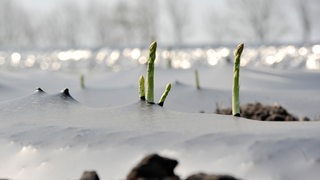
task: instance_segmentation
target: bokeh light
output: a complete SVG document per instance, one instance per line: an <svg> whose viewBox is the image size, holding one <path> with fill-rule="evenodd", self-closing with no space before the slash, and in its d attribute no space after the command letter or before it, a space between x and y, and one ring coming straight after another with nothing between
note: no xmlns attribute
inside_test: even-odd
<svg viewBox="0 0 320 180"><path fill-rule="evenodd" d="M104 47L95 50L89 49L76 49L62 50L40 51L31 51L11 52L0 51L0 67L5 68L11 68L19 69L28 68L37 69L48 71L66 71L79 72L83 71L87 68L98 70L118 71L138 66L147 63L148 49L135 48L113 49ZM246 47L243 52L241 60L241 66L264 66L274 68L304 68L308 70L320 70L320 45L316 44L309 46L295 46L291 45L283 46L274 46ZM215 66L221 64L233 64L233 53L234 47L220 47L214 48L210 47L198 48L192 48L191 47L178 49L172 48L158 48L155 63L156 67L183 69L188 69L197 66Z"/></svg>

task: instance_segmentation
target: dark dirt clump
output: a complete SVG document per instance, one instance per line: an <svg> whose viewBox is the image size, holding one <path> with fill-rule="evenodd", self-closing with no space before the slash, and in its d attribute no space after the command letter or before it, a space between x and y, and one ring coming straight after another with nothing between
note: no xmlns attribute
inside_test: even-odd
<svg viewBox="0 0 320 180"><path fill-rule="evenodd" d="M227 175L216 175L210 174L200 173L196 173L198 174L194 174L186 178L186 180L237 180L237 179L231 176Z"/></svg>
<svg viewBox="0 0 320 180"><path fill-rule="evenodd" d="M81 180L99 180L99 177L97 173L95 172L97 171L84 171L80 179Z"/></svg>
<svg viewBox="0 0 320 180"><path fill-rule="evenodd" d="M149 154L142 159L127 175L126 180L181 180L179 176L175 174L174 169L178 165L178 161L174 159L169 158L160 156L157 154ZM189 176L184 180L240 180L228 175L204 174L206 173L197 173ZM82 176L80 180L99 180L98 174L94 171L85 171Z"/></svg>
<svg viewBox="0 0 320 180"><path fill-rule="evenodd" d="M242 117L249 119L265 121L299 121L299 118L289 113L286 109L279 105L262 105L262 104L258 102L256 103L251 103L241 106L240 107L241 118ZM232 115L232 109L230 108L225 108L225 109L217 107L216 112L218 114ZM308 121L310 119L306 118L301 119L304 121Z"/></svg>
<svg viewBox="0 0 320 180"><path fill-rule="evenodd" d="M179 176L177 176L174 172L175 167L178 165L178 161L174 159L170 159L165 157L160 156L156 154L150 154L145 157L132 169L127 177L127 180L180 180ZM239 180L229 175L217 175L213 174L197 173L198 174L194 174L187 177L186 180Z"/></svg>
<svg viewBox="0 0 320 180"><path fill-rule="evenodd" d="M150 154L142 159L130 172L127 177L127 180L148 180L155 179L175 180L179 180L179 178L174 172L174 168L177 166L178 162L177 160L171 159L164 157L162 157L156 154Z"/></svg>

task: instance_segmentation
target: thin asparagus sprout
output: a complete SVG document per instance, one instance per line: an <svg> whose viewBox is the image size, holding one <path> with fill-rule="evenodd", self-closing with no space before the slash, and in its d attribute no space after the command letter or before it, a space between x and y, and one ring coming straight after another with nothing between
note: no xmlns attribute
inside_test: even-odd
<svg viewBox="0 0 320 180"><path fill-rule="evenodd" d="M240 64L240 60L241 56L244 46L244 44L242 43L238 45L234 53L235 58L234 62L233 73L233 79L232 96L232 114L235 116L240 116L240 111L239 94L239 80Z"/></svg>
<svg viewBox="0 0 320 180"><path fill-rule="evenodd" d="M149 49L148 65L147 69L146 90L146 99L148 103L154 104L154 63L156 56L156 52L157 44L155 41L151 43Z"/></svg>
<svg viewBox="0 0 320 180"><path fill-rule="evenodd" d="M85 88L84 79L84 75L82 73L80 76L80 85L83 90Z"/></svg>
<svg viewBox="0 0 320 180"><path fill-rule="evenodd" d="M159 101L158 105L160 105L162 107L165 101L167 96L170 91L171 87L171 85L169 82L166 86L166 88Z"/></svg>
<svg viewBox="0 0 320 180"><path fill-rule="evenodd" d="M198 70L197 69L193 72L195 73L195 78L196 88L199 89L200 89L200 85L199 80Z"/></svg>
<svg viewBox="0 0 320 180"><path fill-rule="evenodd" d="M139 78L139 94L140 100L145 101L145 88L144 81L144 77L141 75Z"/></svg>

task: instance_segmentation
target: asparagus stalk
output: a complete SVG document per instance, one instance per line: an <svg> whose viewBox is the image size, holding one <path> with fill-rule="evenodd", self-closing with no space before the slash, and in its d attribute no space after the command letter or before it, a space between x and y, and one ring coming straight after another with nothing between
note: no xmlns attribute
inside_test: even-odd
<svg viewBox="0 0 320 180"><path fill-rule="evenodd" d="M239 94L239 81L240 63L240 59L244 46L244 44L242 43L238 45L234 53L235 58L234 62L233 73L233 79L232 96L232 114L235 116L240 116L240 111Z"/></svg>
<svg viewBox="0 0 320 180"><path fill-rule="evenodd" d="M160 105L162 107L164 103L164 101L165 101L168 94L171 88L171 84L169 82L166 86L166 88L159 101L158 105Z"/></svg>
<svg viewBox="0 0 320 180"><path fill-rule="evenodd" d="M84 79L84 75L82 73L80 76L80 85L83 90L85 88Z"/></svg>
<svg viewBox="0 0 320 180"><path fill-rule="evenodd" d="M144 77L141 75L139 78L139 94L140 100L145 101L145 88L144 81Z"/></svg>
<svg viewBox="0 0 320 180"><path fill-rule="evenodd" d="M146 98L147 102L153 104L154 102L154 63L156 56L156 52L157 44L155 41L151 43L149 49L148 65L147 70L147 75L146 84L147 82L146 91Z"/></svg>
<svg viewBox="0 0 320 180"><path fill-rule="evenodd" d="M199 89L200 89L199 78L198 71L197 68L194 72L195 74L195 78L196 88Z"/></svg>

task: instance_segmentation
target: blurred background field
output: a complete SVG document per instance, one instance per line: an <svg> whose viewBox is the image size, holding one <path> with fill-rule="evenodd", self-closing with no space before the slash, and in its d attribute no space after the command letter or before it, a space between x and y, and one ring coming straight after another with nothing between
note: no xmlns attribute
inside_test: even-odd
<svg viewBox="0 0 320 180"><path fill-rule="evenodd" d="M170 0L162 1L134 0L136 1L123 0L119 1L113 0L106 1L102 0L70 0L64 1L44 0L1 0L0 5L0 69L5 70L30 69L37 69L53 71L88 72L97 71L116 71L137 66L146 62L147 48L151 40L156 40L159 45L158 57L156 65L163 67L187 69L201 65L208 65L212 66L230 62L233 55L232 50L238 42L243 42L247 45L241 65L266 66L280 68L296 68L312 70L320 69L320 24L316 22L320 14L320 1L314 0L286 0L280 1L268 0L217 0L213 1L207 0Z"/></svg>
<svg viewBox="0 0 320 180"><path fill-rule="evenodd" d="M151 40L157 40L162 46L171 47L200 46L207 45L214 46L236 44L240 41L250 44L260 45L265 44L286 44L299 45L320 43L320 25L317 18L320 14L320 2L316 0L285 0L281 1L269 0L217 0L213 1L207 0L155 0L151 1L145 0L60 0L1 0L0 5L0 45L1 49L10 48L80 48L87 47L91 48L104 47L146 47Z"/></svg>

